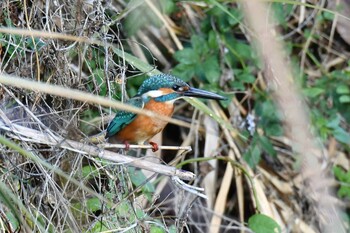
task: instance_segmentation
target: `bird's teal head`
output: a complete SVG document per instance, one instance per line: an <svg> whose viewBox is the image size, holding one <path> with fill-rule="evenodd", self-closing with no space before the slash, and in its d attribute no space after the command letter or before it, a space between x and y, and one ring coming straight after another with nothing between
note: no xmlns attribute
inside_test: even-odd
<svg viewBox="0 0 350 233"><path fill-rule="evenodd" d="M138 91L137 95L142 97L146 101L152 98L158 102L163 102L174 101L177 99L184 97L197 97L201 98L222 100L226 99L225 97L218 95L214 93L194 88L190 87L187 83L180 79L171 75L167 74L160 74L152 76L144 81Z"/></svg>

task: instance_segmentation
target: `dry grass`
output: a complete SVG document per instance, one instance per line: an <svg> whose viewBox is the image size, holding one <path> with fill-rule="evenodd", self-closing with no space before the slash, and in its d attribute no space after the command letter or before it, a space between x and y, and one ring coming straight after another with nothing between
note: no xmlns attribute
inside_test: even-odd
<svg viewBox="0 0 350 233"><path fill-rule="evenodd" d="M268 43L278 38L300 40L299 34L303 27L309 27L312 34L320 31L319 48L324 56L324 64L316 67L307 55L314 40L310 36L300 51L300 69L310 76L310 82L320 77L320 72L342 66L349 56L348 52L341 53L340 45L334 39L334 27L329 35L309 22L324 9L323 0L319 5L295 4L288 31L282 36L268 30L258 42L261 47L271 46L267 53L261 52L264 62L272 68L256 74L257 80L252 87L240 96L234 96L226 109L215 102L208 102L207 106L191 101L177 105L175 116L179 119L167 119L172 123L164 132L162 144L194 148L192 153L162 151L162 158L148 151L131 151L129 155L142 155L137 158L110 152L90 143L89 136L103 131L112 114L111 108L121 109L157 117L153 113L140 110L109 99L118 97L122 100L127 99L126 85L131 93L137 82L136 76L156 73L159 66L165 74L172 65L171 54L181 49L189 31L200 31L199 24L210 5L203 2L179 2L182 18L171 18L162 12L155 1L132 1L128 4L123 1L46 1L1 1L0 24L11 22L14 27L0 28L0 131L4 136L0 136L0 229L10 232L155 232L156 228L168 232L250 232L245 223L256 211L269 216L279 223L284 232L321 232L330 214L336 217L339 212L331 212L346 204L327 192L336 184L328 173L335 160L330 154L342 154L343 161L349 164L348 157L333 138L322 147L315 146L315 139L308 129L309 121L305 105L301 105L300 96L288 83L291 73L284 65L281 50ZM265 91L276 86L275 98L287 117L283 122L288 129L299 127L297 131L284 136L271 138L278 157L272 160L268 155L254 170L242 158L249 145L249 140L236 133L249 111L255 85ZM143 12L152 11L161 27L149 25L130 37L126 31L127 18L135 9ZM240 21L240 29L245 37L254 42L264 24L254 24L254 20L261 23L257 13L250 13L252 25ZM306 163L300 173L295 168L300 162L293 152L308 154L314 161ZM221 88L228 92L234 92L223 84L231 78L229 69L222 64ZM184 180L191 180L191 188L173 179L174 174ZM193 187L204 186L207 199L201 198L201 191ZM292 108L284 108L290 99L295 100ZM315 160L313 154L323 155L322 160ZM334 218L334 223L342 226L341 220ZM212 5L223 6L213 0ZM266 84L263 78L267 80L276 79ZM259 134L264 134L258 126ZM310 164L317 169L309 169Z"/></svg>

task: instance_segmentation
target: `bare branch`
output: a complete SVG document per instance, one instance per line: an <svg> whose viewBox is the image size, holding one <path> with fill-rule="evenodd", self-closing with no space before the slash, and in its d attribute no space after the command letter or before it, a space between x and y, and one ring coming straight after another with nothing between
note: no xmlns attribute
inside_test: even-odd
<svg viewBox="0 0 350 233"><path fill-rule="evenodd" d="M52 136L40 131L15 124L11 124L11 126L6 125L1 119L0 122L0 129L6 131L8 135L19 140L32 142L54 146L67 149L76 152L108 160L114 162L147 170L168 176L176 176L183 180L192 180L196 177L194 173L186 171L181 170L171 166L163 165L147 161L143 158L136 158L119 154L111 151L101 149L101 148L93 145L89 145L79 142L63 138L59 136Z"/></svg>

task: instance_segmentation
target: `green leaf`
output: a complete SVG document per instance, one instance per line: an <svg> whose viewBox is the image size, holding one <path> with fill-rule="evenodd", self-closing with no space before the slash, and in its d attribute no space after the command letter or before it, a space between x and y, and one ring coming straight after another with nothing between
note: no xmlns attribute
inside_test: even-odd
<svg viewBox="0 0 350 233"><path fill-rule="evenodd" d="M130 222L132 222L135 218L134 212L132 207L128 201L122 201L121 204L120 202L116 208L116 212L118 216L118 217L127 219Z"/></svg>
<svg viewBox="0 0 350 233"><path fill-rule="evenodd" d="M256 233L279 233L281 232L281 228L280 227L275 220L271 218L268 216L261 214L256 214L252 216L251 216L248 221L248 227Z"/></svg>
<svg viewBox="0 0 350 233"><path fill-rule="evenodd" d="M250 73L247 72L243 72L239 77L239 79L246 83L254 83L256 81L256 77Z"/></svg>
<svg viewBox="0 0 350 233"><path fill-rule="evenodd" d="M350 145L350 134L340 127L336 128L333 132L334 137L340 142L342 142L342 143Z"/></svg>
<svg viewBox="0 0 350 233"><path fill-rule="evenodd" d="M148 182L146 177L141 170L138 170L132 167L128 167L128 170L130 178L133 184L137 187L141 186L142 184L142 192L148 199L152 198L150 194L155 192L155 189L152 183Z"/></svg>
<svg viewBox="0 0 350 233"><path fill-rule="evenodd" d="M232 17L228 17L228 19L227 19L229 23L230 27L231 28L232 28L237 25L239 24L243 17L242 10L237 8L232 8L230 9L229 10L229 11L234 18Z"/></svg>
<svg viewBox="0 0 350 233"><path fill-rule="evenodd" d="M197 53L191 48L185 48L182 50L178 51L174 54L174 58L182 64L190 65L197 64L195 63L199 62L199 57Z"/></svg>
<svg viewBox="0 0 350 233"><path fill-rule="evenodd" d="M94 198L85 199L82 201L77 201L77 202L72 204L73 210L74 211L82 213L85 213L85 206L87 211L88 210L89 213L92 213L102 209L102 205L100 199L96 197L92 197Z"/></svg>
<svg viewBox="0 0 350 233"><path fill-rule="evenodd" d="M36 49L38 52L44 45L45 47L46 43L40 39L36 38L34 38L34 42L32 38L27 38L26 40L26 44L27 48L28 48L32 50Z"/></svg>
<svg viewBox="0 0 350 233"><path fill-rule="evenodd" d="M213 31L210 31L208 35L208 45L210 48L211 49L217 49L218 47L218 38L217 34Z"/></svg>
<svg viewBox="0 0 350 233"><path fill-rule="evenodd" d="M305 96L313 98L318 96L324 93L325 91L324 89L316 87L310 87L312 88L307 88L303 90L303 92Z"/></svg>
<svg viewBox="0 0 350 233"><path fill-rule="evenodd" d="M171 73L176 76L179 77L186 82L190 81L191 79L195 74L195 67L190 65L180 63L173 69Z"/></svg>
<svg viewBox="0 0 350 233"><path fill-rule="evenodd" d="M337 194L340 198L344 198L345 197L350 198L350 187L348 186L344 186L344 185L340 187L337 193ZM349 185L348 183L347 185Z"/></svg>
<svg viewBox="0 0 350 233"><path fill-rule="evenodd" d="M217 85L218 84L221 72L220 73L220 68L218 60L216 57L217 56L211 56L204 62L202 68L206 78L209 83Z"/></svg>
<svg viewBox="0 0 350 233"><path fill-rule="evenodd" d="M340 117L338 116L336 116L332 118L327 119L323 118L322 119L319 115L318 117L319 122L320 121L318 125L319 126L323 124L326 124L326 126L332 129L335 129L339 127L340 121Z"/></svg>
<svg viewBox="0 0 350 233"><path fill-rule="evenodd" d="M325 19L331 21L335 20L334 19L334 15L335 17L334 13L326 11L322 12L322 14L324 18Z"/></svg>
<svg viewBox="0 0 350 233"><path fill-rule="evenodd" d="M255 107L256 115L260 117L259 124L261 126L262 126L266 136L275 136L282 135L283 133L283 129L280 120L279 112L274 103L269 99L262 100L262 98L259 103L257 100Z"/></svg>
<svg viewBox="0 0 350 233"><path fill-rule="evenodd" d="M81 169L83 179L87 179L95 177L99 175L99 173L95 166L91 165L87 165L83 167L82 170Z"/></svg>
<svg viewBox="0 0 350 233"><path fill-rule="evenodd" d="M337 195L341 198L346 197L350 198L350 171L346 172L341 168L337 166L336 166L334 167L333 168L333 172L336 179L340 181L340 187L337 193Z"/></svg>
<svg viewBox="0 0 350 233"><path fill-rule="evenodd" d="M12 212L8 211L10 212L6 212L6 217L9 221L12 229L16 231L19 227L19 222L15 215ZM1 227L0 229L2 229Z"/></svg>
<svg viewBox="0 0 350 233"><path fill-rule="evenodd" d="M99 95L101 96L105 96L107 93L107 87L106 83L104 79L104 73L103 69L95 69L93 72L93 76L99 88Z"/></svg>
<svg viewBox="0 0 350 233"><path fill-rule="evenodd" d="M217 7L217 11L220 15L223 12L228 15L223 15L225 19L229 18L229 21L232 22L240 22L241 14L241 12L237 10L235 11L233 10L229 11L227 7L219 2L220 1L212 0L207 1L209 2ZM232 27L229 28L232 29Z"/></svg>
<svg viewBox="0 0 350 233"><path fill-rule="evenodd" d="M347 178L346 174L343 169L337 166L336 166L334 167L333 168L333 172L336 178L340 181L344 182L348 179Z"/></svg>
<svg viewBox="0 0 350 233"><path fill-rule="evenodd" d="M230 82L230 85L236 90L245 91L245 88L244 83L239 80L234 80Z"/></svg>
<svg viewBox="0 0 350 233"><path fill-rule="evenodd" d="M263 150L268 154L271 156L276 156L276 152L275 149L274 149L272 144L268 138L264 136L259 136L259 140L260 144L261 145Z"/></svg>
<svg viewBox="0 0 350 233"><path fill-rule="evenodd" d="M349 86L342 84L343 85L339 85L336 89L336 93L341 94L350 94L350 90Z"/></svg>
<svg viewBox="0 0 350 233"><path fill-rule="evenodd" d="M137 208L134 210L137 218L138 219L140 220L146 217L147 217L147 215L144 211L143 209Z"/></svg>
<svg viewBox="0 0 350 233"><path fill-rule="evenodd" d="M166 231L165 232L164 228L157 226L152 225L150 229L150 233L165 233Z"/></svg>
<svg viewBox="0 0 350 233"><path fill-rule="evenodd" d="M107 232L111 229L107 227L104 221L95 221L95 223L89 232Z"/></svg>
<svg viewBox="0 0 350 233"><path fill-rule="evenodd" d="M251 46L243 42L237 41L233 46L237 53L239 54L241 58L248 60L252 60L252 55L253 55Z"/></svg>
<svg viewBox="0 0 350 233"><path fill-rule="evenodd" d="M246 162L247 162L250 167L255 168L260 161L261 159L261 150L259 146L258 145L254 145L246 152L243 157Z"/></svg>
<svg viewBox="0 0 350 233"><path fill-rule="evenodd" d="M339 97L339 102L344 103L350 103L350 95L343 95Z"/></svg>
<svg viewBox="0 0 350 233"><path fill-rule="evenodd" d="M197 56L198 55L207 55L209 52L209 48L206 41L202 36L194 35L191 38L191 42L193 49Z"/></svg>
<svg viewBox="0 0 350 233"><path fill-rule="evenodd" d="M102 207L101 201L96 197L88 199L87 200L86 205L88 210L91 212L94 212L101 209Z"/></svg>
<svg viewBox="0 0 350 233"><path fill-rule="evenodd" d="M176 9L176 5L174 1L170 0L161 0L159 1L158 1L161 6L162 10L162 12L168 15L172 13Z"/></svg>

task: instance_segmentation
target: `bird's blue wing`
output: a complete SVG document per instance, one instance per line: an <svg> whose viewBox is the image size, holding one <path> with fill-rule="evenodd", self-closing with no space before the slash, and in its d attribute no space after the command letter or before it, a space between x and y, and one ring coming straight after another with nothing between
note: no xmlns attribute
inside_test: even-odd
<svg viewBox="0 0 350 233"><path fill-rule="evenodd" d="M113 137L111 136L115 135L134 120L137 115L137 114L131 112L125 111L117 111L116 115L112 121L109 124L107 128L106 138ZM144 103L142 99L142 97L135 97L130 99L125 103L127 104L135 107L142 108L144 107Z"/></svg>

